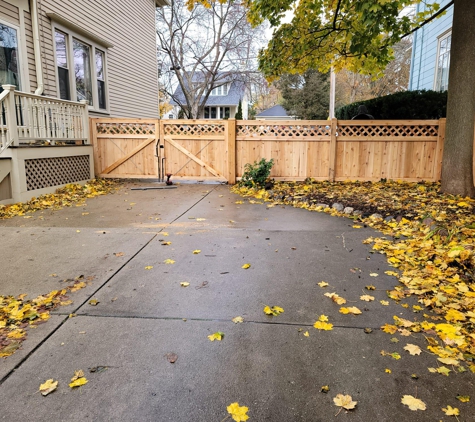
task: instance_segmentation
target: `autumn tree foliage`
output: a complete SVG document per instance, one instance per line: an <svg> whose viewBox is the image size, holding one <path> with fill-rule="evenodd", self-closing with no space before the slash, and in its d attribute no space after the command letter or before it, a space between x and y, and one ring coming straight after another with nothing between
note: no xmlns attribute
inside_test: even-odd
<svg viewBox="0 0 475 422"><path fill-rule="evenodd" d="M436 13L441 8L436 0L335 0L248 0L250 22L257 24L267 19L274 28L273 37L266 50L261 51L259 61L260 68L268 78L277 78L286 73L301 73L308 69L328 70L333 66L336 71L346 69L353 72L370 75L374 78L381 76L385 68L394 57L394 46L406 35ZM475 48L475 2L471 0L454 0L454 17L453 21L446 138L444 148L442 174L442 190L448 193L475 196L473 177L473 154L475 99ZM424 2L424 10L411 16L400 13L407 7ZM287 11L294 11L291 23L281 23Z"/></svg>

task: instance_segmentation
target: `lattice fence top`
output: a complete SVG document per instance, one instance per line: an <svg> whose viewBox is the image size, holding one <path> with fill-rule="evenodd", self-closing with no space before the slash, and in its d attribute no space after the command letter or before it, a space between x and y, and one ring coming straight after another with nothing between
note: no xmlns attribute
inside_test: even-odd
<svg viewBox="0 0 475 422"><path fill-rule="evenodd" d="M359 124L357 125L338 125L338 136L343 137L347 136L356 137L382 137L386 136L397 137L434 137L438 135L438 124L430 125L402 125L397 124L391 125L363 125Z"/></svg>
<svg viewBox="0 0 475 422"><path fill-rule="evenodd" d="M297 124L293 125L280 125L276 124L272 125L267 124L259 125L251 124L253 125L237 125L237 137L259 137L272 136L284 138L289 137L294 137L305 136L309 137L316 136L330 136L331 132L331 128L330 125L301 125Z"/></svg>
<svg viewBox="0 0 475 422"><path fill-rule="evenodd" d="M204 124L200 123L182 124L171 124L165 123L163 127L165 135L185 135L196 136L225 135L225 124L216 124L208 123Z"/></svg>
<svg viewBox="0 0 475 422"><path fill-rule="evenodd" d="M97 134L120 135L155 135L155 124L151 123L143 123L139 122L135 123L115 123L110 122L106 123L97 123Z"/></svg>

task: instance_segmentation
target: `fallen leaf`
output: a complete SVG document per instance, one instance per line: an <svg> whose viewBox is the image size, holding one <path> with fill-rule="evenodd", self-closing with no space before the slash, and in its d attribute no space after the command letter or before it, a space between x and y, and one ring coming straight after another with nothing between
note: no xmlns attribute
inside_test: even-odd
<svg viewBox="0 0 475 422"><path fill-rule="evenodd" d="M164 236L169 236L169 233L167 232L161 232L160 234Z"/></svg>
<svg viewBox="0 0 475 422"><path fill-rule="evenodd" d="M211 341L218 340L216 341L221 341L224 336L224 333L222 332L216 332L208 336L208 339Z"/></svg>
<svg viewBox="0 0 475 422"><path fill-rule="evenodd" d="M115 255L113 256L119 257L124 256L124 253L122 252L118 252L113 254Z"/></svg>
<svg viewBox="0 0 475 422"><path fill-rule="evenodd" d="M368 295L362 295L361 297L360 295L360 300L370 302L368 301L373 301L376 299L372 296Z"/></svg>
<svg viewBox="0 0 475 422"><path fill-rule="evenodd" d="M204 221L207 219L203 218L197 218L196 221Z"/></svg>
<svg viewBox="0 0 475 422"><path fill-rule="evenodd" d="M167 259L163 262L166 264L174 264L175 262L175 261L171 259Z"/></svg>
<svg viewBox="0 0 475 422"><path fill-rule="evenodd" d="M43 396L47 396L47 395L55 390L57 390L56 389L58 385L58 381L54 381L53 379L49 379L44 383L40 385L39 390Z"/></svg>
<svg viewBox="0 0 475 422"><path fill-rule="evenodd" d="M330 389L331 388L327 385L323 386L322 386L320 391L323 393L328 393Z"/></svg>
<svg viewBox="0 0 475 422"><path fill-rule="evenodd" d="M384 300L380 300L380 303L384 306L388 306L389 304L389 302Z"/></svg>
<svg viewBox="0 0 475 422"><path fill-rule="evenodd" d="M390 374L393 372L389 369L385 369L385 372Z"/></svg>
<svg viewBox="0 0 475 422"><path fill-rule="evenodd" d="M180 286L185 287L187 287L191 284L188 282L180 282Z"/></svg>
<svg viewBox="0 0 475 422"><path fill-rule="evenodd" d="M74 381L78 379L79 378L84 377L84 372L81 370L76 370L73 377L72 376L71 381Z"/></svg>
<svg viewBox="0 0 475 422"><path fill-rule="evenodd" d="M302 334L306 337L309 337L309 332L307 331Z"/></svg>
<svg viewBox="0 0 475 422"><path fill-rule="evenodd" d="M447 408L442 408L442 411L448 416L459 416L460 414L459 409L457 408L453 408L452 406L448 405Z"/></svg>
<svg viewBox="0 0 475 422"><path fill-rule="evenodd" d="M178 355L174 353L168 353L164 356L166 356L168 361L170 362L168 363L175 363L178 358Z"/></svg>
<svg viewBox="0 0 475 422"><path fill-rule="evenodd" d="M419 346L412 344L407 344L404 348L404 350L408 351L410 355L419 355L421 354L421 350Z"/></svg>
<svg viewBox="0 0 475 422"><path fill-rule="evenodd" d="M349 395L337 394L337 395L333 400L335 405L343 408L347 410L350 410L355 408L357 404L357 402L352 400L352 397Z"/></svg>
<svg viewBox="0 0 475 422"><path fill-rule="evenodd" d="M251 267L251 264L247 263L242 266L243 269L247 269Z"/></svg>
<svg viewBox="0 0 475 422"><path fill-rule="evenodd" d="M404 395L401 400L401 403L408 406L410 410L416 411L419 410L426 410L426 404L422 401L421 400L416 398L411 395Z"/></svg>
<svg viewBox="0 0 475 422"><path fill-rule="evenodd" d="M202 251L200 250L195 250L194 249L193 254L198 254Z"/></svg>
<svg viewBox="0 0 475 422"><path fill-rule="evenodd" d="M276 316L284 312L284 309L278 306L268 307L270 306L265 306L263 310L264 313L268 315L271 315Z"/></svg>
<svg viewBox="0 0 475 422"><path fill-rule="evenodd" d="M371 290L376 290L376 287L372 285L368 285L364 287L366 288L364 289Z"/></svg>
<svg viewBox="0 0 475 422"><path fill-rule="evenodd" d="M160 244L163 246L166 246L171 245L172 242L168 241L164 241Z"/></svg>
<svg viewBox="0 0 475 422"><path fill-rule="evenodd" d="M316 283L322 288L326 287L330 284L324 281L320 281L322 282Z"/></svg>
<svg viewBox="0 0 475 422"><path fill-rule="evenodd" d="M357 315L362 313L363 312L356 307L343 307L341 308L340 308L339 312L343 314L348 314L350 313L354 315Z"/></svg>
<svg viewBox="0 0 475 422"><path fill-rule="evenodd" d="M357 226L356 224L352 226L353 228L358 229L362 228L362 226L358 225Z"/></svg>
<svg viewBox="0 0 475 422"><path fill-rule="evenodd" d="M92 306L97 306L97 304L101 303L96 299L95 298L90 300L89 301L88 303Z"/></svg>
<svg viewBox="0 0 475 422"><path fill-rule="evenodd" d="M385 274L392 276L398 276L399 274L397 272L393 271L385 271Z"/></svg>
<svg viewBox="0 0 475 422"><path fill-rule="evenodd" d="M370 273L369 275L372 277L376 277L380 275L377 273Z"/></svg>
<svg viewBox="0 0 475 422"><path fill-rule="evenodd" d="M466 395L457 395L456 397L460 402L465 403L470 401L470 396Z"/></svg>
<svg viewBox="0 0 475 422"><path fill-rule="evenodd" d="M81 377L70 383L69 382L69 387L73 388L78 387L79 387L86 384L88 381L85 377Z"/></svg>
<svg viewBox="0 0 475 422"><path fill-rule="evenodd" d="M153 266L145 266L145 270L149 270L153 269Z"/></svg>
<svg viewBox="0 0 475 422"><path fill-rule="evenodd" d="M314 326L314 328L321 330L330 331L328 330L333 330L333 324L321 321L316 321L313 326Z"/></svg>
<svg viewBox="0 0 475 422"><path fill-rule="evenodd" d="M249 411L248 407L244 406L239 406L239 402L234 402L236 403L232 403L227 407L227 411L232 417L232 419L236 422L242 422L246 421L250 418L249 417L246 413Z"/></svg>
<svg viewBox="0 0 475 422"><path fill-rule="evenodd" d="M243 323L244 320L243 319L241 316L238 316L234 318L233 317L232 322L236 324L239 323Z"/></svg>
<svg viewBox="0 0 475 422"><path fill-rule="evenodd" d="M328 320L328 316L322 314L322 316L321 314L318 320L323 322L327 322Z"/></svg>

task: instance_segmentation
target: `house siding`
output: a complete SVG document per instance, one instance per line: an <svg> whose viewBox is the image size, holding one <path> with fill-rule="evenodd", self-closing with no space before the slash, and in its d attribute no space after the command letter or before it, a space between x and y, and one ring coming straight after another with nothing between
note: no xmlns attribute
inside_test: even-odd
<svg viewBox="0 0 475 422"><path fill-rule="evenodd" d="M30 84L30 90L33 94L37 86L37 82L35 60L34 51L33 38L31 18L31 13L28 11L24 11L25 34L26 46L26 54L28 62L28 72Z"/></svg>
<svg viewBox="0 0 475 422"><path fill-rule="evenodd" d="M452 27L453 11L453 5L446 11L445 15L427 24L415 32L413 43L413 51L411 65L411 71L409 85L409 90L418 90L425 89L430 90L434 89L434 83L436 67L438 42L438 37L443 34ZM423 11L426 5L418 4L417 11ZM445 6L450 0L441 0L441 7Z"/></svg>
<svg viewBox="0 0 475 422"><path fill-rule="evenodd" d="M155 23L155 4L153 0L136 0L132 2L124 0L115 2L104 0L89 1L65 0L39 0L40 34L46 95L57 96L52 23L46 13L55 13L94 35L115 45L107 50L107 79L109 95L110 113L111 117L127 117L158 118L158 94Z"/></svg>
<svg viewBox="0 0 475 422"><path fill-rule="evenodd" d="M13 24L17 26L19 26L20 22L19 13L19 8L11 4L4 1L5 0L0 0L0 19Z"/></svg>

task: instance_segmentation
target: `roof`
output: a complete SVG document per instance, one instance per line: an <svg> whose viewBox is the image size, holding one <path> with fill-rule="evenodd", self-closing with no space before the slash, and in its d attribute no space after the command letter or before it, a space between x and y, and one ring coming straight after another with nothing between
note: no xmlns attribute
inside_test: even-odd
<svg viewBox="0 0 475 422"><path fill-rule="evenodd" d="M240 81L232 81L227 95L215 96L209 96L207 102L206 100L205 106L212 106L216 105L221 106L227 106L238 105L239 101L243 99L245 88L245 84ZM186 100L180 85L178 86L174 94L175 98L182 104L186 104ZM178 105L178 103L171 98L170 103L172 105Z"/></svg>
<svg viewBox="0 0 475 422"><path fill-rule="evenodd" d="M263 117L290 117L285 109L280 105L276 105L256 115L256 118Z"/></svg>

